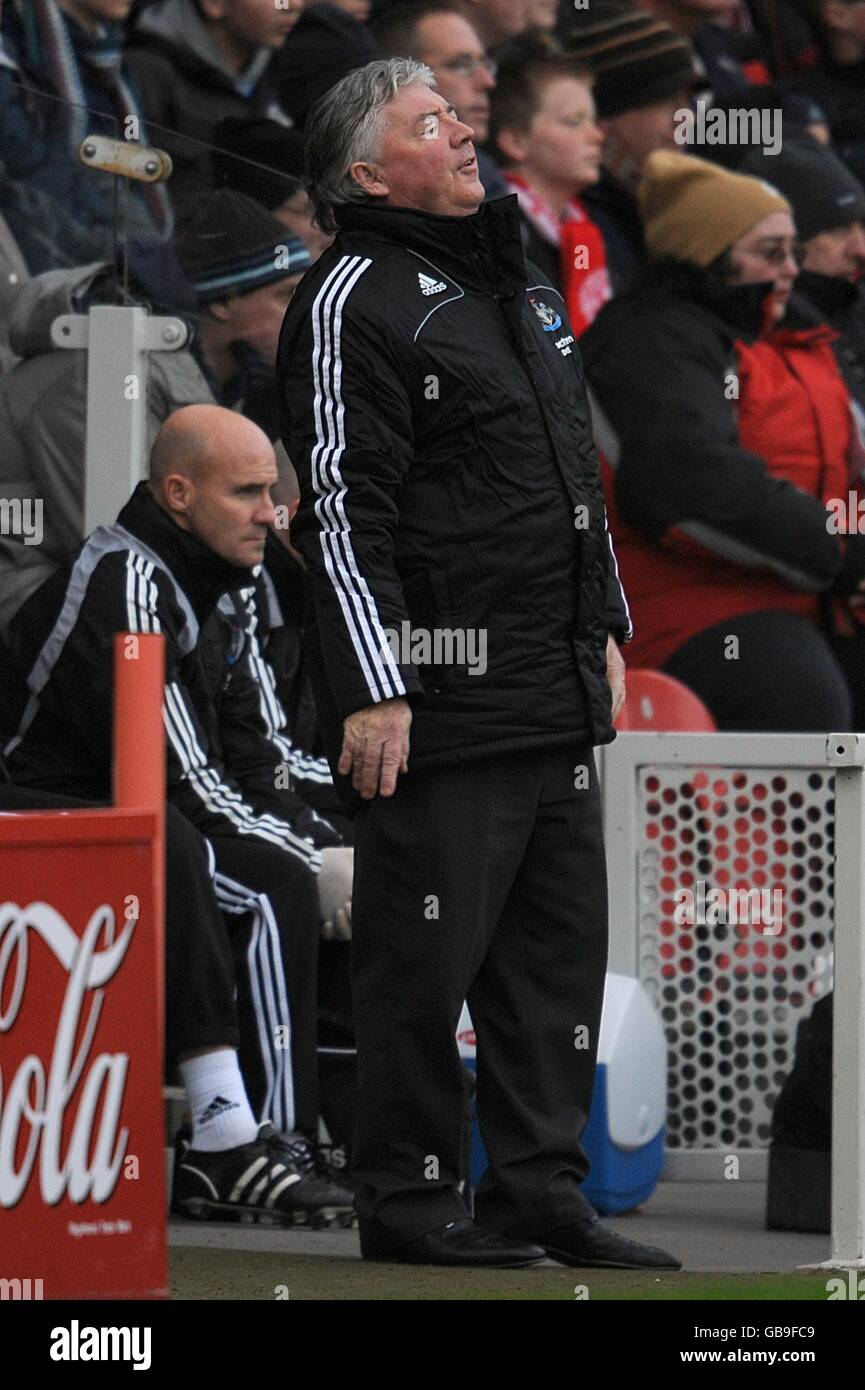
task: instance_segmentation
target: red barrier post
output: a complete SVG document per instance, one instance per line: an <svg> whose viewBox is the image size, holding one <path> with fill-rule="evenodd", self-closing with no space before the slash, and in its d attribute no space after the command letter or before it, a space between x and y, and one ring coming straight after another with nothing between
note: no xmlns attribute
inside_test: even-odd
<svg viewBox="0 0 865 1390"><path fill-rule="evenodd" d="M164 1038L164 982L165 826L166 783L165 772L165 736L163 718L165 671L165 638L160 634L120 633L114 635L113 803L118 808L151 810L156 816L158 829L154 847L154 876L158 889L154 923L160 1026L160 1049Z"/></svg>

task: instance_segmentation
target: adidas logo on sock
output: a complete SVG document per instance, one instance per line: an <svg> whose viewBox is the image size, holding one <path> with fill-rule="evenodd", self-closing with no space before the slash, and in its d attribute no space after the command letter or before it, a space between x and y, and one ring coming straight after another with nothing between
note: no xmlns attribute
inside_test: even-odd
<svg viewBox="0 0 865 1390"><path fill-rule="evenodd" d="M238 1103L230 1101L218 1094L206 1108L198 1118L197 1124L201 1125L205 1124L214 1119L218 1116L234 1108L240 1108Z"/></svg>
<svg viewBox="0 0 865 1390"><path fill-rule="evenodd" d="M439 293L443 291L447 288L446 284L420 272L418 274L419 285L422 293L427 296Z"/></svg>

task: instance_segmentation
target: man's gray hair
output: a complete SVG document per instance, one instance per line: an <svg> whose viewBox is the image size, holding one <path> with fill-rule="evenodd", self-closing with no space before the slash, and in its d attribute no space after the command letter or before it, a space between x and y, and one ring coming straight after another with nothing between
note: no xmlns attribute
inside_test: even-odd
<svg viewBox="0 0 865 1390"><path fill-rule="evenodd" d="M374 161L378 156L381 113L403 87L415 82L434 88L435 80L430 68L418 60L396 57L375 60L350 72L320 98L312 110L306 124L306 186L315 208L317 222L324 232L336 231L333 208L347 203L369 201L369 197L349 172L352 163Z"/></svg>

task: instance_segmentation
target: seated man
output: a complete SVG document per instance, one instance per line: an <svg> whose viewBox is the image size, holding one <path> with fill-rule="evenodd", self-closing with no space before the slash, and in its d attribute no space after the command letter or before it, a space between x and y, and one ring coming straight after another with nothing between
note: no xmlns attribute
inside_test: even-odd
<svg viewBox="0 0 865 1390"><path fill-rule="evenodd" d="M269 489L278 481L273 447L257 426L218 406L191 406L175 413L161 429L152 452L149 482L140 484L114 526L98 528L81 549L30 598L5 632L0 676L0 717L10 775L18 784L102 801L110 796L111 649L114 632L163 632L166 638L166 709L168 798L208 839L215 855L221 906L239 919L235 939L241 1048L249 1097L259 1120L270 1120L306 1152L319 1117L316 1047L316 976L320 924L346 923L351 892L352 855L337 832L285 786L280 709L260 653L250 612L252 571L262 560L267 529L275 517ZM223 596L234 615L213 616Z"/></svg>
<svg viewBox="0 0 865 1390"><path fill-rule="evenodd" d="M169 803L166 816L165 1064L168 1077L179 1066L190 1109L191 1133L179 1136L171 1207L177 1214L200 1216L269 1213L292 1224L307 1218L316 1223L345 1209L350 1194L318 1171L306 1144L295 1144L268 1124L259 1125L253 1113L237 1056L240 1038L236 997L237 979L229 930L218 901L219 881L213 874L213 857L204 839L177 809ZM0 762L0 813L46 810L68 811L85 809L93 803L7 784ZM237 1182L255 1164L256 1181Z"/></svg>

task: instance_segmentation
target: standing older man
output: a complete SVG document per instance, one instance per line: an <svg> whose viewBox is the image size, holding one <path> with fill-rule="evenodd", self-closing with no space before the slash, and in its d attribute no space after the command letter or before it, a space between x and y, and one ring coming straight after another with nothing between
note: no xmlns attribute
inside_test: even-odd
<svg viewBox="0 0 865 1390"><path fill-rule="evenodd" d="M354 1163L363 1254L405 1262L517 1266L549 1255L571 1265L677 1267L671 1256L624 1241L601 1227L579 1188L589 1166L578 1141L590 1107L606 958L606 883L592 743L611 740L611 704L621 702L623 668L612 633L626 637L630 623L613 568L579 362L561 297L525 268L515 198L483 203L470 131L434 89L431 71L415 61L391 58L352 72L321 100L308 128L309 188L322 225L339 227L338 240L303 281L283 327L278 365L284 389L285 442L300 477L301 501L293 535L308 564L314 613L309 632L320 710L334 768L359 801L355 845L353 991L359 1059L358 1127ZM491 1162L471 1220L460 1196L462 1073L454 1036L463 999L468 999L478 1039L478 1111Z"/></svg>

